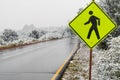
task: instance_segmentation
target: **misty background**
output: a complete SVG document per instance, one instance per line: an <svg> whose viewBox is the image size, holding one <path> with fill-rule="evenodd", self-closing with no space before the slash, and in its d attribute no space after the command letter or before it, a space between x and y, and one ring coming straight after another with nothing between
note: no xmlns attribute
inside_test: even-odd
<svg viewBox="0 0 120 80"><path fill-rule="evenodd" d="M0 3L0 31L4 31L2 30L7 29L19 30L23 28L25 26L23 25L29 24L27 25L33 24L37 27L49 27L53 26L58 27L66 26L69 22L70 21L76 16L80 8L83 8L87 6L92 0L1 0ZM99 0L95 0L97 1Z"/></svg>

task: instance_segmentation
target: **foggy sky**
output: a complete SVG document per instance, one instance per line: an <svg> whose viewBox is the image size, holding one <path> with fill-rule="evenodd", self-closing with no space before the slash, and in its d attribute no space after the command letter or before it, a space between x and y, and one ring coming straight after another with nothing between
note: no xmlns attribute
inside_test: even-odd
<svg viewBox="0 0 120 80"><path fill-rule="evenodd" d="M8 29L13 29L17 30L22 29L25 24L33 24L37 27L41 27L56 26L64 26L68 24L68 22L76 16L78 11L79 11L79 8L84 7L92 0L0 0L0 31L7 28Z"/></svg>

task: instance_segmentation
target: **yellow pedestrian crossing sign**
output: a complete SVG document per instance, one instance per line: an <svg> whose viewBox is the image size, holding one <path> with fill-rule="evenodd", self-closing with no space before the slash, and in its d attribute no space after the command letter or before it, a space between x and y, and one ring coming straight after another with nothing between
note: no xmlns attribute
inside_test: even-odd
<svg viewBox="0 0 120 80"><path fill-rule="evenodd" d="M88 47L92 48L96 46L98 44L111 32L115 29L116 29L117 25L116 27L115 21L114 23L107 14L94 2L91 2L87 7L72 20L69 24L69 25L74 31L88 46Z"/></svg>

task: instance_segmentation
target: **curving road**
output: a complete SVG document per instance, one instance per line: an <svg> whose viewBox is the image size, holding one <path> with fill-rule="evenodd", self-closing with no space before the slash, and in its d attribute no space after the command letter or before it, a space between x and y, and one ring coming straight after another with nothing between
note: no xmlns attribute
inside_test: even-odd
<svg viewBox="0 0 120 80"><path fill-rule="evenodd" d="M0 80L50 80L55 73L56 71L64 61L75 46L76 45L76 41L73 40L75 39L60 39L62 40L57 40L45 42L32 45L24 47L11 50L1 51L0 54Z"/></svg>

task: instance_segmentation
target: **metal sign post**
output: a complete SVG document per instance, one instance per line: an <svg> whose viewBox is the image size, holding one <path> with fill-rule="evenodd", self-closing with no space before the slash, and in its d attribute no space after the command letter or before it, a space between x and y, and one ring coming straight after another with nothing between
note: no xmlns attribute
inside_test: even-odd
<svg viewBox="0 0 120 80"><path fill-rule="evenodd" d="M90 50L90 54L89 67L89 80L91 80L91 76L92 68L92 47Z"/></svg>
<svg viewBox="0 0 120 80"><path fill-rule="evenodd" d="M89 61L89 80L93 79L92 78L92 48L90 48L90 52ZM94 2L96 0L91 0Z"/></svg>

